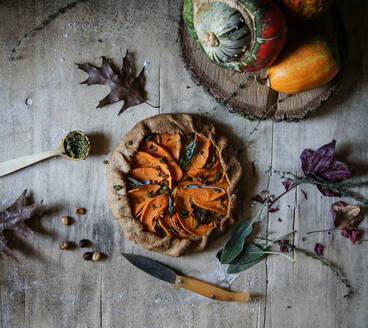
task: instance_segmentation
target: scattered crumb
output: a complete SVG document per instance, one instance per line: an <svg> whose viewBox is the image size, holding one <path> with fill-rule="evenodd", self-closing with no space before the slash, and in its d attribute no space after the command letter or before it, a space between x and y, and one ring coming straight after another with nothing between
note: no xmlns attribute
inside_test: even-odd
<svg viewBox="0 0 368 328"><path fill-rule="evenodd" d="M278 221L281 222L282 222L282 220L279 216Z"/></svg>
<svg viewBox="0 0 368 328"><path fill-rule="evenodd" d="M32 104L33 103L31 98L26 98L25 103L27 106L31 106Z"/></svg>
<svg viewBox="0 0 368 328"><path fill-rule="evenodd" d="M302 237L302 240L303 242L306 241L306 237Z"/></svg>

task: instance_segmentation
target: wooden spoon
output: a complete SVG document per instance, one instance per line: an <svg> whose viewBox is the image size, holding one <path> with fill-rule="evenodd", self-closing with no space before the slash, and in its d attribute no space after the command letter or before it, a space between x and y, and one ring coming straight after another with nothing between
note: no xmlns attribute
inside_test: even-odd
<svg viewBox="0 0 368 328"><path fill-rule="evenodd" d="M76 131L71 131L65 135L60 144L57 148L44 152L37 154L30 155L10 160L0 163L0 177L16 171L23 168L53 156L61 155L71 160L77 161L85 159L88 155L90 151L90 143L88 138L82 131L74 130ZM82 136L87 141L88 145L88 149L82 157L76 158L71 157L67 152L65 148L65 140L68 136L72 134L72 133L76 133Z"/></svg>

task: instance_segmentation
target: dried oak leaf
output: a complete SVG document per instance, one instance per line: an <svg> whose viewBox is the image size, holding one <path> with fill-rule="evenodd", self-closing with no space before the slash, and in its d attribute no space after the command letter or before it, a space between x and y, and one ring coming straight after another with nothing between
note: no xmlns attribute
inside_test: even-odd
<svg viewBox="0 0 368 328"><path fill-rule="evenodd" d="M337 229L344 230L354 230L359 225L362 220L362 216L360 212L360 207L355 205L349 205L344 202L340 201L331 205L331 212L334 224Z"/></svg>
<svg viewBox="0 0 368 328"><path fill-rule="evenodd" d="M347 164L339 161L334 160L334 156L335 150L336 140L332 140L331 142L321 147L315 151L311 149L304 149L300 157L303 172L307 176L312 173L329 181L333 181L338 182L346 179L351 176L351 171ZM318 188L323 195L331 197L340 196L340 195L328 189L323 189L321 186L317 185Z"/></svg>
<svg viewBox="0 0 368 328"><path fill-rule="evenodd" d="M31 205L26 206L26 196L27 190L24 190L18 199L8 208L2 212L0 212L0 252L3 252L9 256L11 256L16 259L16 257L13 251L7 247L5 238L3 234L3 230L10 230L19 233L25 237L29 237L32 233L32 231L23 221L31 218L35 216L41 215L45 211L46 207L42 202L37 202Z"/></svg>
<svg viewBox="0 0 368 328"><path fill-rule="evenodd" d="M101 108L107 105L123 100L124 104L117 115L119 115L127 109L140 104L144 102L145 90L144 66L137 77L134 76L132 61L132 54L127 51L123 61L122 67L120 71L118 71L112 66L106 57L102 56L102 64L100 68L87 63L81 64L76 64L78 68L89 74L89 78L80 84L95 85L104 85L110 88L110 92L106 97L101 100L96 108Z"/></svg>

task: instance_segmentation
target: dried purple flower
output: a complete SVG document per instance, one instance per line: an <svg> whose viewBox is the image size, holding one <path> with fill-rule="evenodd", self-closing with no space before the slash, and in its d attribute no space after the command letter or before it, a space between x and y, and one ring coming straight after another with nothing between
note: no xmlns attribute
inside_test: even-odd
<svg viewBox="0 0 368 328"><path fill-rule="evenodd" d="M274 213L279 211L280 209L278 206L274 208L270 208L269 211L269 213Z"/></svg>
<svg viewBox="0 0 368 328"><path fill-rule="evenodd" d="M293 186L294 184L294 182L293 181L285 180L286 181L282 181L282 183L286 191L290 190Z"/></svg>
<svg viewBox="0 0 368 328"><path fill-rule="evenodd" d="M285 240L287 239L283 240L282 240L280 244L280 251L286 253L290 252L289 251L289 246L288 248L289 242L289 240Z"/></svg>
<svg viewBox="0 0 368 328"><path fill-rule="evenodd" d="M308 199L308 197L307 193L303 190L301 188L301 192L306 200Z"/></svg>
<svg viewBox="0 0 368 328"><path fill-rule="evenodd" d="M341 234L344 237L350 239L351 242L354 243L356 242L360 235L361 231L356 229L354 230L346 230L346 229L342 231Z"/></svg>
<svg viewBox="0 0 368 328"><path fill-rule="evenodd" d="M282 222L282 220L279 216L278 221L278 222Z"/></svg>
<svg viewBox="0 0 368 328"><path fill-rule="evenodd" d="M335 150L336 140L332 140L331 142L321 147L315 151L310 149L304 149L300 157L303 172L307 176L312 173L329 181L339 182L348 178L351 176L351 171L347 164L334 160L334 156ZM323 195L331 197L336 196L340 195L328 189L323 189L321 186L317 185L318 188Z"/></svg>
<svg viewBox="0 0 368 328"><path fill-rule="evenodd" d="M302 240L303 242L306 241L306 237L302 237Z"/></svg>
<svg viewBox="0 0 368 328"><path fill-rule="evenodd" d="M323 255L324 247L322 244L318 243L316 243L314 249L314 251L318 256L322 256Z"/></svg>
<svg viewBox="0 0 368 328"><path fill-rule="evenodd" d="M263 197L259 195L254 196L251 200L263 204L265 203L265 199L263 199Z"/></svg>

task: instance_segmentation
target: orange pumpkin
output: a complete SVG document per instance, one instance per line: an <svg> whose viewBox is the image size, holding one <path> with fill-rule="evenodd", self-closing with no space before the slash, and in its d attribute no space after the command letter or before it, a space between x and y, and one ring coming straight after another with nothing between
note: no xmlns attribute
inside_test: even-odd
<svg viewBox="0 0 368 328"><path fill-rule="evenodd" d="M294 46L292 49L284 53L267 71L268 85L276 91L291 94L319 87L331 81L339 72L339 65L338 61L334 55L332 48L328 45L327 41L322 38L312 38L299 45Z"/></svg>

